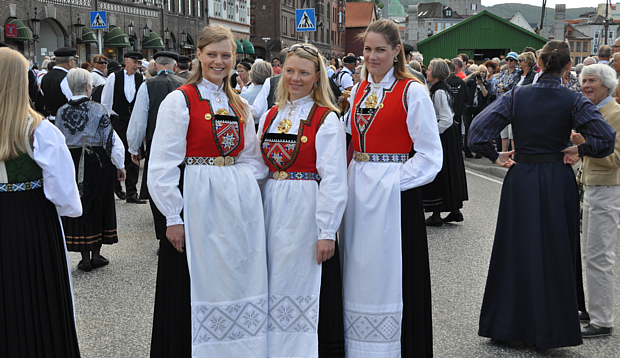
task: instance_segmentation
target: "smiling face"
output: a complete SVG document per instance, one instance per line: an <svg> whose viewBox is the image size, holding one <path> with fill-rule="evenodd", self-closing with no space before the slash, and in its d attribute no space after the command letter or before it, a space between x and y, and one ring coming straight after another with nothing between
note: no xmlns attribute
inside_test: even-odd
<svg viewBox="0 0 620 358"><path fill-rule="evenodd" d="M602 81L596 76L592 75L582 76L583 81L582 86L583 95L587 97L592 103L596 105L608 96L609 89L603 85Z"/></svg>
<svg viewBox="0 0 620 358"><path fill-rule="evenodd" d="M304 97L310 94L313 88L314 83L318 83L320 73L316 69L316 64L310 60L302 58L296 55L290 55L286 61L283 69L284 83L289 94L288 99L290 102Z"/></svg>
<svg viewBox="0 0 620 358"><path fill-rule="evenodd" d="M197 56L200 60L203 77L215 85L220 86L230 71L233 59L233 46L230 40L224 40L212 43L205 46L201 49L197 48Z"/></svg>
<svg viewBox="0 0 620 358"><path fill-rule="evenodd" d="M375 82L380 82L387 73L394 65L394 58L397 56L401 49L400 43L396 47L392 47L387 41L384 35L373 32L368 32L364 42L364 56L365 64L369 74L372 75Z"/></svg>
<svg viewBox="0 0 620 358"><path fill-rule="evenodd" d="M102 58L98 62L94 64L94 68L103 73L105 73L108 61Z"/></svg>
<svg viewBox="0 0 620 358"><path fill-rule="evenodd" d="M509 70L511 70L511 71L515 69L517 63L515 59L511 57L507 58L506 59L506 64Z"/></svg>

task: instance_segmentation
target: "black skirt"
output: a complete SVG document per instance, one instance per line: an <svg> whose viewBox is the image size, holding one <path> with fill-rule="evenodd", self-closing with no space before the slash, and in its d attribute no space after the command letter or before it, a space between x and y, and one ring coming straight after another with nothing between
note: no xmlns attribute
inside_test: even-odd
<svg viewBox="0 0 620 358"><path fill-rule="evenodd" d="M515 164L508 172L503 184L496 231L479 323L479 335L499 340L530 343L541 349L578 345L582 343L578 313L579 305L579 295L583 295L581 283L576 277L581 276L579 238L579 204L577 187L571 167L558 161L544 164Z"/></svg>
<svg viewBox="0 0 620 358"><path fill-rule="evenodd" d="M78 184L80 191L83 210L82 216L76 218L62 217L62 221L68 250L76 252L92 251L96 245L118 243L115 203L113 189L116 170L102 147L92 147L90 153L85 153L84 164L84 177L83 184ZM80 158L82 154L82 148L69 149L74 162L77 180Z"/></svg>
<svg viewBox="0 0 620 358"><path fill-rule="evenodd" d="M47 200L42 188L21 192L0 192L0 357L80 357L73 311L73 304L65 251L60 222L54 204Z"/></svg>
<svg viewBox="0 0 620 358"><path fill-rule="evenodd" d="M192 349L190 281L186 252L179 253L167 239L160 241L160 249L156 288L155 303L150 357L155 358L190 358ZM318 333L319 357L344 357L344 329L342 295L342 282L340 272L340 264L338 244L333 257L323 263L321 283Z"/></svg>
<svg viewBox="0 0 620 358"><path fill-rule="evenodd" d="M432 321L431 290L429 260L426 227L419 187L401 192L401 227L403 279L403 313L401 339L401 357L433 357Z"/></svg>
<svg viewBox="0 0 620 358"><path fill-rule="evenodd" d="M459 139L460 135L460 125L453 123L454 124L444 131L440 136L443 152L443 165L441 170L433 181L425 186L421 187L422 201L426 212L453 212L463 207L463 202L468 200L467 184L464 164L461 152Z"/></svg>

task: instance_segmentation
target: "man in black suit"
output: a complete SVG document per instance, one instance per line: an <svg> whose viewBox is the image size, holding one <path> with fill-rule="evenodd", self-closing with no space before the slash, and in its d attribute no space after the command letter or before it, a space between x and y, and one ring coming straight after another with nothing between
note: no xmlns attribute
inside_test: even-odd
<svg viewBox="0 0 620 358"><path fill-rule="evenodd" d="M119 136L125 147L126 189L126 194L122 189L120 182L116 180L115 187L115 193L119 199L125 199L127 203L145 204L147 202L138 197L136 185L138 180L139 172L139 166L134 163L128 150L127 135L126 135L129 122L136 99L136 94L144 79L142 75L139 71L143 55L138 52L129 52L124 55L126 65L124 70L120 70L113 73L108 73L108 78L103 90L101 102L108 112L110 116L113 128Z"/></svg>
<svg viewBox="0 0 620 358"><path fill-rule="evenodd" d="M41 84L41 91L43 95L43 100L45 109L49 114L48 119L54 123L57 110L72 98L72 93L68 85L66 78L68 71L74 67L76 63L76 57L77 51L73 48L64 47L54 51L56 65L43 77Z"/></svg>

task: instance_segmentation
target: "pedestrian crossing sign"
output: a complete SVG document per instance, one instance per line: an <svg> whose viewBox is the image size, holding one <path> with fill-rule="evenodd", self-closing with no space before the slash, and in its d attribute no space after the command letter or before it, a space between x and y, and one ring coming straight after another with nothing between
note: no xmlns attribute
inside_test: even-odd
<svg viewBox="0 0 620 358"><path fill-rule="evenodd" d="M106 11L91 11L90 14L90 24L91 24L90 28L93 29L106 29L107 27L107 20Z"/></svg>
<svg viewBox="0 0 620 358"><path fill-rule="evenodd" d="M296 9L296 31L300 32L307 31L316 31L315 20L315 9Z"/></svg>

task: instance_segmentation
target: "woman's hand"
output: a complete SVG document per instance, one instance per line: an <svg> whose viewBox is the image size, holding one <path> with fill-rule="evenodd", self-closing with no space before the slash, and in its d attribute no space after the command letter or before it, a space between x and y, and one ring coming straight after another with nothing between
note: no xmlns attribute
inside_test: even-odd
<svg viewBox="0 0 620 358"><path fill-rule="evenodd" d="M125 181L126 177L126 171L123 167L122 169L117 169L117 177L118 181Z"/></svg>
<svg viewBox="0 0 620 358"><path fill-rule="evenodd" d="M575 165L580 159L577 146L575 145L576 146L568 147L561 151L565 154L564 155L563 162L566 164Z"/></svg>
<svg viewBox="0 0 620 358"><path fill-rule="evenodd" d="M182 252L184 251L185 236L184 227L183 223L178 225L173 225L167 227L166 235L171 244L174 246L177 251Z"/></svg>
<svg viewBox="0 0 620 358"><path fill-rule="evenodd" d="M499 156L496 160L495 163L502 167L506 167L508 168L515 164L515 163L510 157L515 153L515 149L511 151L507 152L501 152L500 151Z"/></svg>
<svg viewBox="0 0 620 358"><path fill-rule="evenodd" d="M317 264L319 265L323 262L329 259L334 255L335 249L335 240L324 239L322 240L318 240L317 247L317 257L316 255Z"/></svg>
<svg viewBox="0 0 620 358"><path fill-rule="evenodd" d="M585 140L583 136L579 133L578 133L573 130L571 132L571 140L575 145L579 145L585 142Z"/></svg>

